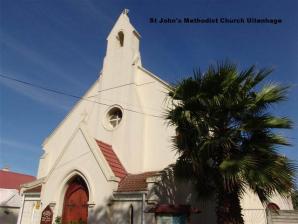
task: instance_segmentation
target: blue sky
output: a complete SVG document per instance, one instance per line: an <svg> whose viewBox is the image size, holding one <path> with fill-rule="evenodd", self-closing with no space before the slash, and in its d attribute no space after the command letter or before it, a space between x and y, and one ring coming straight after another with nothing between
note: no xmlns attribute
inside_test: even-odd
<svg viewBox="0 0 298 224"><path fill-rule="evenodd" d="M227 59L237 63L241 70L253 64L259 68L270 67L276 69L267 81L293 85L288 95L289 100L273 108L274 114L291 117L295 123L294 129L282 132L294 146L280 149L282 153L298 161L298 102L298 1L236 1L212 0L190 1L124 1L66 0L0 0L0 72L5 75L50 88L81 96L96 79L101 68L106 48L106 37L124 7L130 9L130 20L141 35L141 51L143 66L171 84L191 74L194 69L200 67L203 71L212 63ZM39 157L42 153L41 143L64 117L77 100L75 99L32 88L0 78L0 116L0 167L8 165L13 171L37 175ZM281 18L283 23L276 25L264 24L149 24L150 17L177 18L191 17L232 18L250 17L263 18Z"/></svg>

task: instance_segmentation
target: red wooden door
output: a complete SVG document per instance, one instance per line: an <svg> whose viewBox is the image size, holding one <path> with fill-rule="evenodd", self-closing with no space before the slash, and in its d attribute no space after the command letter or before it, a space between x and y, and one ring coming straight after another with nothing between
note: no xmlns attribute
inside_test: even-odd
<svg viewBox="0 0 298 224"><path fill-rule="evenodd" d="M72 221L74 221L81 224L82 223L87 224L88 212L88 192L85 186L75 182L70 184L66 192L64 200L63 214L62 221L63 219L63 224L67 224L71 222Z"/></svg>

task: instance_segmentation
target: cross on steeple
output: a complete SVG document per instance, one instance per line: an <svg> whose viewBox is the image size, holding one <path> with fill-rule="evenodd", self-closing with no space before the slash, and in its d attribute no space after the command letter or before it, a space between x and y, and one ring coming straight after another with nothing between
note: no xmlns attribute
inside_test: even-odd
<svg viewBox="0 0 298 224"><path fill-rule="evenodd" d="M128 15L129 11L129 9L124 9L122 12L123 14Z"/></svg>

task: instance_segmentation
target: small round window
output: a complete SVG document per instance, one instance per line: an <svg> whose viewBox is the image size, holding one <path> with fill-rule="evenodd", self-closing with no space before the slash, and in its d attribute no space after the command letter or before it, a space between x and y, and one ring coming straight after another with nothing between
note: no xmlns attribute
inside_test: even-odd
<svg viewBox="0 0 298 224"><path fill-rule="evenodd" d="M122 119L123 114L121 109L117 107L114 107L110 109L107 114L107 121L109 122L107 122L111 129L112 128L116 128L120 123Z"/></svg>

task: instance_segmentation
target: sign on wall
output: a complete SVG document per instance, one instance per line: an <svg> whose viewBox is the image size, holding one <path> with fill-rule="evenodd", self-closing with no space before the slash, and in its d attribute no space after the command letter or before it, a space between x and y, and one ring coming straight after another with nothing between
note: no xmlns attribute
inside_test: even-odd
<svg viewBox="0 0 298 224"><path fill-rule="evenodd" d="M35 207L33 207L37 210L41 209L40 208L40 201L36 201L35 203Z"/></svg>
<svg viewBox="0 0 298 224"><path fill-rule="evenodd" d="M185 215L181 215L177 216L179 215L174 216L170 215L159 215L155 218L157 218L157 224L185 224L187 223L187 219Z"/></svg>
<svg viewBox="0 0 298 224"><path fill-rule="evenodd" d="M43 210L43 211L41 215L41 220L40 224L51 224L53 219L53 213L49 205Z"/></svg>

